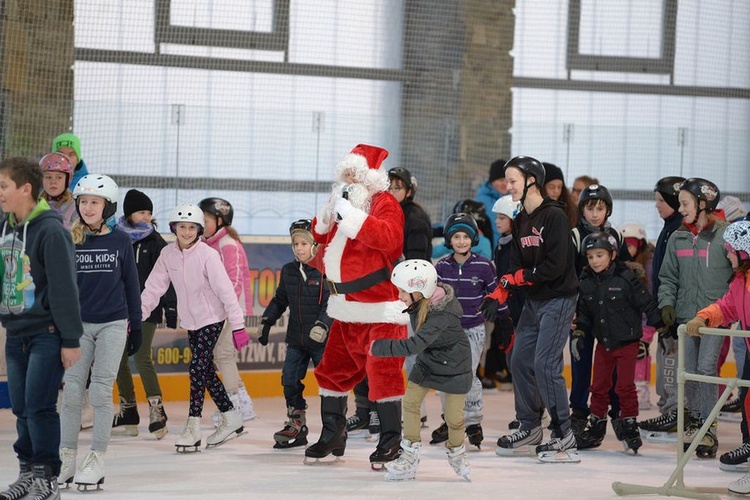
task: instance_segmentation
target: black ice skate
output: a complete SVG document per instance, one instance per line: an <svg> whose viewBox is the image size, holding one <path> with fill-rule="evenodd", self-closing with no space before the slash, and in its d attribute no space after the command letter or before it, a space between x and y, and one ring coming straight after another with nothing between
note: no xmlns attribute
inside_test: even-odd
<svg viewBox="0 0 750 500"><path fill-rule="evenodd" d="M168 429L166 424L168 419L160 396L148 397L149 407L149 432L155 436L159 440L163 438L168 433Z"/></svg>
<svg viewBox="0 0 750 500"><path fill-rule="evenodd" d="M718 450L717 424L714 420L696 448L696 456L699 458L710 459L715 458ZM684 451L687 451L702 426L705 422L705 419L692 419L685 433Z"/></svg>
<svg viewBox="0 0 750 500"><path fill-rule="evenodd" d="M590 414L585 429L579 434L575 436L578 450L598 448L602 443L605 437L607 420L606 418L599 418L593 414Z"/></svg>
<svg viewBox="0 0 750 500"><path fill-rule="evenodd" d="M480 424L474 424L466 427L465 432L467 436L468 440L470 444L475 446L479 449L481 449L481 444L484 437L482 428Z"/></svg>
<svg viewBox="0 0 750 500"><path fill-rule="evenodd" d="M545 463L580 463L580 457L576 445L576 438L570 428L562 437L558 437L553 433L551 440L535 447L535 452L540 462Z"/></svg>
<svg viewBox="0 0 750 500"><path fill-rule="evenodd" d="M733 472L741 472L745 473L750 472L750 442L746 442L736 449L729 451L721 455L719 467L721 470Z"/></svg>
<svg viewBox="0 0 750 500"><path fill-rule="evenodd" d="M369 430L370 417L370 413L368 409L358 407L355 414L347 419L346 424L346 430L349 438L364 438Z"/></svg>
<svg viewBox="0 0 750 500"><path fill-rule="evenodd" d="M443 423L431 433L431 440L429 444L433 445L442 443L448 440L448 427L444 420L444 415L441 415L441 419L443 420Z"/></svg>
<svg viewBox="0 0 750 500"><path fill-rule="evenodd" d="M385 464L398 458L401 452L401 401L390 401L388 402L377 402L376 405L377 414L379 415L380 425L379 441L376 450L371 454L369 458L372 470L377 471L383 470Z"/></svg>
<svg viewBox="0 0 750 500"><path fill-rule="evenodd" d="M638 426L641 430L642 437L649 441L660 443L676 443L677 439L676 433L677 431L677 408L656 417L639 422ZM686 426L688 423L688 414L686 411Z"/></svg>
<svg viewBox="0 0 750 500"><path fill-rule="evenodd" d="M305 410L299 410L289 406L287 413L288 420L283 429L275 433L273 437L275 441L273 448L278 449L286 449L306 445L308 442L306 438L308 431L306 424L306 414Z"/></svg>
<svg viewBox="0 0 750 500"><path fill-rule="evenodd" d="M500 437L497 442L498 447L495 452L499 456L512 456L521 454L528 455L530 450L534 455L534 448L542 442L543 434L541 426L530 430L525 430L519 429L507 435Z"/></svg>
<svg viewBox="0 0 750 500"><path fill-rule="evenodd" d="M139 435L138 426L140 422L137 406L135 402L129 402L121 396L120 399L120 411L114 415L111 434L117 436L129 436L134 437Z"/></svg>
<svg viewBox="0 0 750 500"><path fill-rule="evenodd" d="M624 446L625 453L632 451L633 454L638 454L638 450L642 445L642 441L635 417L630 417L622 419L622 433L623 439L621 440Z"/></svg>
<svg viewBox="0 0 750 500"><path fill-rule="evenodd" d="M722 407L716 419L720 421L731 422L739 422L742 420L742 416L741 412L742 406L739 396L738 396L726 402Z"/></svg>
<svg viewBox="0 0 750 500"><path fill-rule="evenodd" d="M589 414L587 410L578 408L572 408L570 415L570 422L571 428L573 432L576 436L583 432L588 422L588 418ZM552 426L550 423L549 429L552 430Z"/></svg>
<svg viewBox="0 0 750 500"><path fill-rule="evenodd" d="M323 463L336 463L341 461L339 457L343 456L346 448L346 414L347 397L341 397L321 396L321 418L323 426L318 442L306 448L305 453L304 463L308 465ZM328 456L332 454L335 459L331 461L320 461Z"/></svg>
<svg viewBox="0 0 750 500"><path fill-rule="evenodd" d="M20 469L18 478L14 483L10 484L6 490L0 492L0 499L5 500L7 499L14 500L25 498L28 493L34 479L34 475L31 466L28 462L22 461L20 463Z"/></svg>
<svg viewBox="0 0 750 500"><path fill-rule="evenodd" d="M51 466L44 464L33 464L33 480L29 488L27 496L17 497L11 496L7 497L3 496L3 500L13 500L17 498L22 498L28 500L60 500L60 494L57 479L53 474Z"/></svg>

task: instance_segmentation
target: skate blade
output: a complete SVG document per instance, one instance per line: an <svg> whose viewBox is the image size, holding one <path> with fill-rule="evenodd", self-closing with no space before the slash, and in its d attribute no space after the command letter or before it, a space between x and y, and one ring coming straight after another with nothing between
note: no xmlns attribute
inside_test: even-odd
<svg viewBox="0 0 750 500"><path fill-rule="evenodd" d="M247 431L243 430L238 432L235 432L228 436L223 441L216 443L211 444L207 444L205 448L207 449L211 449L219 447L243 435L247 434Z"/></svg>
<svg viewBox="0 0 750 500"><path fill-rule="evenodd" d="M746 462L747 463L735 464L725 464L720 462L719 467L720 470L728 472L732 472L745 473L750 472L750 463Z"/></svg>
<svg viewBox="0 0 750 500"><path fill-rule="evenodd" d="M650 431L645 431L641 430L642 439L644 439L654 443L671 444L677 443L677 433L673 433Z"/></svg>
<svg viewBox="0 0 750 500"><path fill-rule="evenodd" d="M335 456L330 460L323 460L330 457L330 454L328 457L318 458L309 457L305 456L302 464L315 466L316 465L331 465L339 463L343 463L345 461L341 457Z"/></svg>
<svg viewBox="0 0 750 500"><path fill-rule="evenodd" d="M124 425L112 428L111 434L112 436L131 437L136 437L140 434L137 426L128 425Z"/></svg>
<svg viewBox="0 0 750 500"><path fill-rule="evenodd" d="M349 439L364 439L368 437L369 435L368 431L365 429L356 429L351 431L347 431L347 435Z"/></svg>
<svg viewBox="0 0 750 500"><path fill-rule="evenodd" d="M535 447L538 445L525 445L518 448L507 448L497 447L494 453L498 456L508 457L519 456L527 456L536 457Z"/></svg>
<svg viewBox="0 0 750 500"><path fill-rule="evenodd" d="M371 434L373 433L366 435L365 438L367 441L374 442L378 442L380 434L379 433L375 434Z"/></svg>
<svg viewBox="0 0 750 500"><path fill-rule="evenodd" d="M200 453L199 445L191 446L184 446L176 445L176 449L177 453L182 454L187 454Z"/></svg>
<svg viewBox="0 0 750 500"><path fill-rule="evenodd" d="M459 474L460 478L461 477L468 482L472 482L471 479L470 474L466 473L468 474Z"/></svg>
<svg viewBox="0 0 750 500"><path fill-rule="evenodd" d="M165 427L164 428L156 430L150 433L158 440L161 440L167 433L168 435L168 429L169 428Z"/></svg>
<svg viewBox="0 0 750 500"><path fill-rule="evenodd" d="M76 482L77 487L78 491L82 492L86 492L92 490L102 490L101 486L104 482L104 476L96 483L88 483Z"/></svg>
<svg viewBox="0 0 750 500"><path fill-rule="evenodd" d="M385 474L385 480L391 482L400 482L417 479L414 475L412 476L393 476L389 474Z"/></svg>
<svg viewBox="0 0 750 500"><path fill-rule="evenodd" d="M541 463L580 463L581 460L578 451L566 450L568 451L549 451L541 452L536 456Z"/></svg>
<svg viewBox="0 0 750 500"><path fill-rule="evenodd" d="M297 447L304 446L308 444L308 439L297 439L297 440L286 442L287 443L276 442L273 447L275 449L289 449Z"/></svg>
<svg viewBox="0 0 750 500"><path fill-rule="evenodd" d="M719 412L717 419L718 421L727 422L737 423L742 421L742 417L741 412Z"/></svg>
<svg viewBox="0 0 750 500"><path fill-rule="evenodd" d="M627 455L638 456L640 456L639 451L638 453L639 448L633 448L629 447L625 444L623 444L623 453Z"/></svg>
<svg viewBox="0 0 750 500"><path fill-rule="evenodd" d="M377 472L381 472L385 470L385 466L386 462L371 462L371 470Z"/></svg>
<svg viewBox="0 0 750 500"><path fill-rule="evenodd" d="M72 476L67 479L63 481L60 481L58 477L58 486L65 489L71 488L70 487L73 482L74 477Z"/></svg>

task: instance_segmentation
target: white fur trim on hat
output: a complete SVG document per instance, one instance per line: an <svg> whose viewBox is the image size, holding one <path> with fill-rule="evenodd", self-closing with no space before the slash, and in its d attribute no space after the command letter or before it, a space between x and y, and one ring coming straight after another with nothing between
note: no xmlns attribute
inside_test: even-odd
<svg viewBox="0 0 750 500"><path fill-rule="evenodd" d="M368 166L366 158L362 155L358 154L349 153L337 165L335 171L336 181L344 182L344 172L348 170L353 170L355 181L366 186L370 193L382 192L387 190L390 184L387 173L384 168L373 169Z"/></svg>

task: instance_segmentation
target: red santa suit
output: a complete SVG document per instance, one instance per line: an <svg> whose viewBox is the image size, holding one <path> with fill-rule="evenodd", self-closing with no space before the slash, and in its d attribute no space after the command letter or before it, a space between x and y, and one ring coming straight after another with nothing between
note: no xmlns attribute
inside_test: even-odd
<svg viewBox="0 0 750 500"><path fill-rule="evenodd" d="M367 375L369 383L369 400L384 401L399 399L404 393L403 358L376 358L368 354L371 341L384 338L401 339L407 336L408 315L403 312L405 305L398 298L397 288L390 282L390 272L401 256L403 245L404 214L399 204L387 190L389 184L387 174L381 165L388 153L384 149L359 144L337 167L339 181L344 181L347 172L351 172L355 183L365 185L370 198L359 208L351 208L339 217L330 202L312 222L313 235L323 254L323 263L330 290L327 313L333 320L322 362L314 369L321 396L344 396ZM338 196L335 192L331 202Z"/></svg>

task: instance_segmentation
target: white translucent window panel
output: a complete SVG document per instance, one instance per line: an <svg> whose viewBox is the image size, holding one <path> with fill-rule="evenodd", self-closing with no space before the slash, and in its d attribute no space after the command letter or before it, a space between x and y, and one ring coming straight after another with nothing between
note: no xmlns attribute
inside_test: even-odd
<svg viewBox="0 0 750 500"><path fill-rule="evenodd" d="M273 28L273 0L171 0L170 23L174 25L192 27L231 30L271 32Z"/></svg>
<svg viewBox="0 0 750 500"><path fill-rule="evenodd" d="M154 5L153 0L75 0L74 4L75 36L75 47L84 48L144 52L154 52Z"/></svg>
<svg viewBox="0 0 750 500"><path fill-rule="evenodd" d="M661 57L662 31L662 18L663 2L659 0L608 0L604 3L593 0L581 0L581 7L579 31L579 53L587 55L628 57L657 59Z"/></svg>

